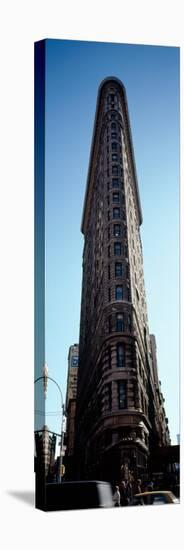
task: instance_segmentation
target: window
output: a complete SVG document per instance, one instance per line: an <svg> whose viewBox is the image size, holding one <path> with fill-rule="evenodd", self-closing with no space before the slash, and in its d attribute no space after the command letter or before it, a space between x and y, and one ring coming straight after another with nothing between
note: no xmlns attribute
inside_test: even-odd
<svg viewBox="0 0 184 550"><path fill-rule="evenodd" d="M108 257L110 257L110 244L108 247Z"/></svg>
<svg viewBox="0 0 184 550"><path fill-rule="evenodd" d="M113 218L116 219L120 218L120 208L118 207L114 208L113 209Z"/></svg>
<svg viewBox="0 0 184 550"><path fill-rule="evenodd" d="M125 348L123 344L117 344L117 367L121 368L125 366Z"/></svg>
<svg viewBox="0 0 184 550"><path fill-rule="evenodd" d="M167 502L166 496L165 495L157 494L159 495L150 496L150 504L156 505L159 504L159 505L162 504L166 504Z"/></svg>
<svg viewBox="0 0 184 550"><path fill-rule="evenodd" d="M107 351L108 364L108 368L111 369L111 348L109 345Z"/></svg>
<svg viewBox="0 0 184 550"><path fill-rule="evenodd" d="M116 123L114 122L111 123L111 128L112 130L116 130Z"/></svg>
<svg viewBox="0 0 184 550"><path fill-rule="evenodd" d="M115 265L115 277L122 277L123 273L122 263L120 262L116 262Z"/></svg>
<svg viewBox="0 0 184 550"><path fill-rule="evenodd" d="M112 319L111 314L108 318L108 330L110 334L112 330Z"/></svg>
<svg viewBox="0 0 184 550"><path fill-rule="evenodd" d="M113 153L112 156L112 162L117 161L118 160L118 156L117 153Z"/></svg>
<svg viewBox="0 0 184 550"><path fill-rule="evenodd" d="M119 192L113 192L113 202L118 203L119 203Z"/></svg>
<svg viewBox="0 0 184 550"><path fill-rule="evenodd" d="M119 224L114 224L113 229L113 235L116 237L120 237L121 235L121 225Z"/></svg>
<svg viewBox="0 0 184 550"><path fill-rule="evenodd" d="M119 182L118 178L112 178L112 187L119 187Z"/></svg>
<svg viewBox="0 0 184 550"><path fill-rule="evenodd" d="M120 286L116 286L115 291L115 299L118 300L122 300L123 298L123 289L122 285Z"/></svg>
<svg viewBox="0 0 184 550"><path fill-rule="evenodd" d="M128 247L126 243L124 249L125 257L128 257Z"/></svg>
<svg viewBox="0 0 184 550"><path fill-rule="evenodd" d="M146 331L146 327L144 327L144 341L146 349L147 352L147 338Z"/></svg>
<svg viewBox="0 0 184 550"><path fill-rule="evenodd" d="M108 288L108 301L111 301L111 288Z"/></svg>
<svg viewBox="0 0 184 550"><path fill-rule="evenodd" d="M112 407L112 386L111 382L107 384L107 406L110 411Z"/></svg>
<svg viewBox="0 0 184 550"><path fill-rule="evenodd" d="M108 222L110 219L110 211L108 209L107 216Z"/></svg>
<svg viewBox="0 0 184 550"><path fill-rule="evenodd" d="M108 278L109 280L111 275L110 270L110 265L108 265Z"/></svg>
<svg viewBox="0 0 184 550"><path fill-rule="evenodd" d="M131 333L132 324L131 319L131 315L128 315L128 329Z"/></svg>
<svg viewBox="0 0 184 550"><path fill-rule="evenodd" d="M138 303L139 301L139 293L136 287L136 296Z"/></svg>
<svg viewBox="0 0 184 550"><path fill-rule="evenodd" d="M105 389L105 410L110 410L112 406L112 390L111 383L107 383L109 384L106 384Z"/></svg>
<svg viewBox="0 0 184 550"><path fill-rule="evenodd" d="M117 256L121 255L121 243L117 242L115 242L114 245L114 255L119 255Z"/></svg>
<svg viewBox="0 0 184 550"><path fill-rule="evenodd" d="M110 227L109 226L107 231L108 233L108 241L110 238Z"/></svg>
<svg viewBox="0 0 184 550"><path fill-rule="evenodd" d="M118 404L120 409L126 409L127 407L127 384L125 380L121 380L123 381L118 381Z"/></svg>
<svg viewBox="0 0 184 550"><path fill-rule="evenodd" d="M112 167L112 174L117 175L118 175L118 166L114 165Z"/></svg>
<svg viewBox="0 0 184 550"><path fill-rule="evenodd" d="M113 151L117 151L117 142L112 142L112 149Z"/></svg>
<svg viewBox="0 0 184 550"><path fill-rule="evenodd" d="M138 358L139 371L140 377L142 374L142 367L140 358Z"/></svg>
<svg viewBox="0 0 184 550"><path fill-rule="evenodd" d="M124 317L123 313L117 313L116 316L116 330L117 332L121 332L124 331Z"/></svg>

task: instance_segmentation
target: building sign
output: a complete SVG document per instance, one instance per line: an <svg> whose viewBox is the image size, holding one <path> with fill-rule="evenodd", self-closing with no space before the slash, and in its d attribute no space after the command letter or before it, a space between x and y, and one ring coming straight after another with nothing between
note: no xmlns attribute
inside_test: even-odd
<svg viewBox="0 0 184 550"><path fill-rule="evenodd" d="M71 367L78 367L78 356L73 356L71 359Z"/></svg>

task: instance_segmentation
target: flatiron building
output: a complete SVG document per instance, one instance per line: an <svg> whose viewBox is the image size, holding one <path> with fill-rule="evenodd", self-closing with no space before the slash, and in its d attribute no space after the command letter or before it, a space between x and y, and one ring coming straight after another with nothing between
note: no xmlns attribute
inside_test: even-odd
<svg viewBox="0 0 184 550"><path fill-rule="evenodd" d="M98 94L81 228L84 237L83 266L77 400L76 409L75 446L76 468L75 474L80 478L98 478L110 480L128 477L130 471L139 476L147 471L149 456L155 446L170 443L168 423L163 409L163 415L159 416L158 411L159 384L156 369L156 358L153 353L149 331L143 267L143 256L140 232L142 221L142 214L125 88L119 79L110 76L101 83Z"/></svg>

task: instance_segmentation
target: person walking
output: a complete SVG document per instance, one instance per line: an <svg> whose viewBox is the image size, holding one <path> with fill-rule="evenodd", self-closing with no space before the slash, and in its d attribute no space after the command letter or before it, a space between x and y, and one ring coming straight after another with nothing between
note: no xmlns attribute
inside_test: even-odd
<svg viewBox="0 0 184 550"><path fill-rule="evenodd" d="M133 496L133 492L132 483L129 481L127 481L126 484L126 505L130 505L132 501Z"/></svg>
<svg viewBox="0 0 184 550"><path fill-rule="evenodd" d="M141 479L138 479L137 482L136 493L141 493L142 491L142 486Z"/></svg>
<svg viewBox="0 0 184 550"><path fill-rule="evenodd" d="M127 503L126 498L126 483L124 480L121 482L120 493L120 505L122 506L126 506Z"/></svg>
<svg viewBox="0 0 184 550"><path fill-rule="evenodd" d="M148 491L153 491L153 487L154 487L152 479L149 483L148 481Z"/></svg>
<svg viewBox="0 0 184 550"><path fill-rule="evenodd" d="M117 484L115 487L115 491L113 495L114 506L117 507L121 506L120 505L120 494L119 487Z"/></svg>

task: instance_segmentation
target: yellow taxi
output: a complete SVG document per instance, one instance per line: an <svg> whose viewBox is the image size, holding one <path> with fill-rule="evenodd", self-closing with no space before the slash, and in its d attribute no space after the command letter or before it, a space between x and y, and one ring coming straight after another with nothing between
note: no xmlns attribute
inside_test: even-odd
<svg viewBox="0 0 184 550"><path fill-rule="evenodd" d="M149 505L170 504L179 503L179 501L171 491L149 491L151 492L146 492L135 494L133 500L132 504L135 505Z"/></svg>

